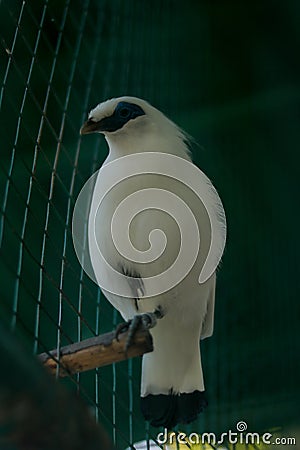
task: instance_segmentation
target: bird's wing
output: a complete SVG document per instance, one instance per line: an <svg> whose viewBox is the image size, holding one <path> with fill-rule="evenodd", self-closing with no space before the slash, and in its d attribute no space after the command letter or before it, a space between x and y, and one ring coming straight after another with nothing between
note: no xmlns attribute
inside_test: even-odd
<svg viewBox="0 0 300 450"><path fill-rule="evenodd" d="M204 339L208 337L212 336L213 332L214 324L214 313L215 299L216 277L215 272L212 276L214 279L211 284L211 289L207 302L207 308L205 316L203 322L201 333L201 339Z"/></svg>

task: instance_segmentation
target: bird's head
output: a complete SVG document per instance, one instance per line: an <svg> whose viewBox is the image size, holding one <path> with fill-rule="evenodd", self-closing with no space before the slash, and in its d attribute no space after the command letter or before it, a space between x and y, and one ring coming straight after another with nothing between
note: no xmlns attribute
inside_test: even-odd
<svg viewBox="0 0 300 450"><path fill-rule="evenodd" d="M132 97L120 97L122 98L111 99L99 104L93 109L89 113L88 119L81 128L80 133L83 134L87 134L96 132L106 134L104 135L113 134L123 134L129 131L129 130L134 131L134 129L139 128L147 122L147 106L151 106L144 101L140 99Z"/></svg>
<svg viewBox="0 0 300 450"><path fill-rule="evenodd" d="M162 113L147 102L139 98L135 97L123 96L125 97L114 98L99 104L89 112L88 120L82 126L80 132L83 135L93 133L100 133L104 134L111 150L120 149L126 154L135 151L161 151L168 152L168 147L173 154L175 148L181 149L185 154L189 153L186 143L187 139L185 133Z"/></svg>

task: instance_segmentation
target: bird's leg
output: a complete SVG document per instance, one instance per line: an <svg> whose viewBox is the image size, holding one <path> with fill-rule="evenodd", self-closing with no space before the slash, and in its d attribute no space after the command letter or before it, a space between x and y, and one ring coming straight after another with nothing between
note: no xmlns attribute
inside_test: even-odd
<svg viewBox="0 0 300 450"><path fill-rule="evenodd" d="M120 334L128 330L128 334L125 346L125 353L132 343L135 334L140 325L143 325L147 329L153 328L157 324L157 319L161 319L163 316L162 308L160 306L153 312L145 313L136 315L132 319L127 322L122 323L117 326L115 334L117 341Z"/></svg>

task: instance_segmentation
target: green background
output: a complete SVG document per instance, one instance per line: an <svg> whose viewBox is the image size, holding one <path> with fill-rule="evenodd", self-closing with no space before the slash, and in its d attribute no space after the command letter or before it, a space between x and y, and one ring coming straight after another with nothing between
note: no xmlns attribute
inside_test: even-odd
<svg viewBox="0 0 300 450"><path fill-rule="evenodd" d="M148 100L193 136L200 145L194 147L194 161L212 180L222 199L228 220L228 240L218 277L214 336L202 344L203 363L209 407L196 423L179 429L186 431L224 432L235 427L236 421L245 420L251 432L295 425L299 415L299 178L299 102L300 98L299 41L300 7L298 1L192 1L76 0L22 1L3 0L0 5L1 61L1 156L0 160L1 228L1 285L0 307L1 319L10 325L31 352L40 352L111 330L121 319L82 270L74 252L70 226L75 200L85 182L101 164L107 153L105 141L99 136L79 137L79 130L90 109L105 99L122 95L134 95ZM62 381L71 389L79 390L120 448L157 433L156 429L147 430L139 409L139 382L140 358Z"/></svg>

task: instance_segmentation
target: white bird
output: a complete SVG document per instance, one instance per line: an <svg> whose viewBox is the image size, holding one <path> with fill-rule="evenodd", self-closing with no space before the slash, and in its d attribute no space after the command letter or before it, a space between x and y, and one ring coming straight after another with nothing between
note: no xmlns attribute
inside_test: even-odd
<svg viewBox="0 0 300 450"><path fill-rule="evenodd" d="M179 181L151 173L143 174L125 179L119 164L117 177L124 180L111 190L98 208L95 234L105 258L115 270L123 273L127 278L124 285L124 295L103 290L107 298L127 322L139 315L150 327L155 320L155 315L159 319L151 331L153 341L154 351L143 356L141 388L141 406L145 419L150 421L153 426L163 426L170 429L179 423L192 422L207 404L204 392L204 385L200 353L200 340L210 336L213 331L216 276L214 271L204 283L199 284L199 275L209 252L212 236L211 225L206 208L188 186ZM150 208L136 215L130 226L130 238L135 248L142 252L149 248L150 234L152 230L162 230L167 238L167 244L160 257L147 264L139 261L131 261L115 249L111 234L111 221L118 205L132 194L147 188L153 188L170 191L183 200L192 211L200 230L201 244L195 263L187 275L169 290L147 298L147 278L165 270L175 261L181 245L181 236L175 219L160 209ZM192 164L186 134L163 114L144 100L127 96L108 100L98 105L90 113L87 121L81 128L81 135L96 132L104 135L109 147L109 153L103 167L127 155L155 152L176 156ZM213 186L200 170L199 178L206 190L203 194L216 218L214 234L219 238L219 247L225 243L225 218L220 200ZM103 267L99 264L95 242L89 239L89 252L96 279L103 279ZM100 171L96 183L100 186L104 183ZM176 199L169 202L176 209ZM191 242L192 249L197 243ZM120 225L119 232L124 231ZM185 231L189 232L189 224Z"/></svg>

